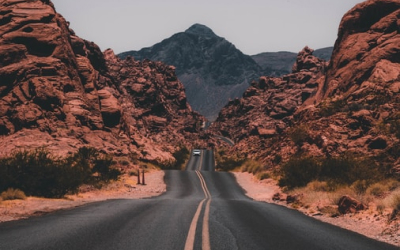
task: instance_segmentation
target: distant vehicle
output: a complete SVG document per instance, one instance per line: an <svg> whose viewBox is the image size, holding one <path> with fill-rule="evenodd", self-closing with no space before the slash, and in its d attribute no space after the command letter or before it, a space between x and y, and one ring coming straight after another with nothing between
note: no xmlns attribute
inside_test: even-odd
<svg viewBox="0 0 400 250"><path fill-rule="evenodd" d="M200 156L201 154L201 150L197 149L196 149L194 150L193 151L193 156Z"/></svg>

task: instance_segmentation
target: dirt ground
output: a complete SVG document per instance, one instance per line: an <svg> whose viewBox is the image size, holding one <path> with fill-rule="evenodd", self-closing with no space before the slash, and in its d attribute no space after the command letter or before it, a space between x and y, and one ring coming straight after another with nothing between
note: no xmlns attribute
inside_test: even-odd
<svg viewBox="0 0 400 250"><path fill-rule="evenodd" d="M124 176L120 181L110 184L106 187L100 190L86 187L82 189L80 193L76 195L70 195L63 199L49 199L30 197L24 200L0 201L0 222L22 219L49 213L56 210L72 208L88 203L110 199L138 199L148 197L158 196L166 191L166 186L163 180L164 172L155 170L146 174L146 185L137 185L137 176ZM360 233L368 237L395 245L400 247L400 222L399 220L388 223L389 210L382 214L377 214L371 205L371 209L354 214L342 215L338 217L332 217L328 214L320 213L312 206L306 209L304 208L297 208L302 212L319 220L336 225L343 228ZM275 181L270 179L260 181L251 174L247 173L234 173L238 182L246 192L246 194L254 200L274 203L289 207L286 203L281 201L277 202L272 200L272 196L280 190Z"/></svg>

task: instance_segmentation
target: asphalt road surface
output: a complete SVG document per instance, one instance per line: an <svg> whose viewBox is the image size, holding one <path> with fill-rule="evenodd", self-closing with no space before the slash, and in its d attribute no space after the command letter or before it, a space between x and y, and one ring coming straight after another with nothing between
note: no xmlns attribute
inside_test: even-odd
<svg viewBox="0 0 400 250"><path fill-rule="evenodd" d="M212 151L202 150L201 155L190 157L186 171L166 171L165 178L167 185L167 193L155 198L136 200L113 200L95 203L73 209L61 211L25 220L0 223L0 250L34 250L38 249L49 250L109 250L113 249L148 250L184 250L199 249L230 250L237 249L262 250L277 249L281 250L292 249L300 250L325 249L368 250L373 249L400 249L393 246L372 240L358 234L329 225L308 217L296 211L272 204L254 201L246 197L243 191L236 182L234 176L228 173L214 172L214 159Z"/></svg>

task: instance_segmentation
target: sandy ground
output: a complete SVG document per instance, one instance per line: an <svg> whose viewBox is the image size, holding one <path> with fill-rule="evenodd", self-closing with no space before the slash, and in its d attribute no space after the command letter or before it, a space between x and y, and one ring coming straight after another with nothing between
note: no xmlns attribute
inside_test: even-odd
<svg viewBox="0 0 400 250"><path fill-rule="evenodd" d="M67 196L65 199L49 199L29 197L25 200L0 201L0 222L22 219L43 214L62 209L66 209L80 206L87 203L111 199L136 199L157 196L166 191L166 186L163 180L164 172L160 171L152 171L146 174L146 185L137 185L137 177L133 176L124 176L120 181L110 184L101 190L84 188L80 194ZM371 238L386 242L400 247L400 222L399 220L388 223L388 218L389 212L380 215L372 210L367 210L356 214L348 215L344 215L333 218L328 214L324 214L317 211L312 206L307 209L301 207L300 211L319 220L336 225L343 228L357 232ZM246 192L248 196L255 200L260 201L274 203L289 207L284 201L276 202L272 200L272 196L280 190L275 181L270 179L260 181L251 174L247 173L234 173L238 182Z"/></svg>

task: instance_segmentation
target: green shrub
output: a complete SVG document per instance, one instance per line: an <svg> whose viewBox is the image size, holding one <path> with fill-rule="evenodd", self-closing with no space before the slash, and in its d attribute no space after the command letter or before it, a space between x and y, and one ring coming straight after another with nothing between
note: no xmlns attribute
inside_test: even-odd
<svg viewBox="0 0 400 250"><path fill-rule="evenodd" d="M176 161L175 164L175 169L182 169L185 167L184 165L189 158L190 156L190 152L186 146L183 145L179 147L179 150L178 150L173 153L173 157L174 157Z"/></svg>
<svg viewBox="0 0 400 250"><path fill-rule="evenodd" d="M354 156L349 154L344 155L339 157L332 158L328 158L323 160L321 169L320 178L322 180L329 180L336 183L341 184L345 184L350 185L359 180L365 180L368 186L369 185L378 181L379 181L383 178L383 174L379 170L379 166L372 161L371 159L359 157Z"/></svg>
<svg viewBox="0 0 400 250"><path fill-rule="evenodd" d="M306 186L309 182L318 180L327 182L329 189L332 191L341 186L345 185L349 186L353 185L356 191L362 193L372 184L378 182L384 178L384 174L380 171L379 166L369 159L365 158L357 157L350 155L343 155L343 156L331 158L316 158L304 156L302 157L293 157L281 167L281 178L279 182L279 186L285 186L291 189L297 187Z"/></svg>
<svg viewBox="0 0 400 250"><path fill-rule="evenodd" d="M231 171L239 168L242 166L246 159L233 155L231 156L227 154L224 150L220 150L215 152L216 164L216 169L222 171Z"/></svg>
<svg viewBox="0 0 400 250"><path fill-rule="evenodd" d="M309 131L308 127L304 125L300 125L293 128L289 131L289 136L290 138L296 145L301 146L307 141L310 139Z"/></svg>
<svg viewBox="0 0 400 250"><path fill-rule="evenodd" d="M318 179L321 170L321 166L317 159L310 157L293 157L286 163L281 167L281 178L279 181L279 185L288 187L290 189L297 187L301 187L305 186L310 182Z"/></svg>
<svg viewBox="0 0 400 250"><path fill-rule="evenodd" d="M26 198L26 196L24 192L18 189L17 189L10 188L5 191L1 193L1 196L2 200L13 200L18 199L25 200Z"/></svg>
<svg viewBox="0 0 400 250"><path fill-rule="evenodd" d="M26 194L31 196L50 197L61 197L70 192L73 193L77 191L80 185L84 184L94 184L99 181L107 181L113 179L117 179L120 173L118 170L110 168L112 161L112 157L103 154L92 148L83 147L79 149L77 153L67 158L63 158L52 156L46 149L42 148L29 151L28 150L18 151L7 157L0 159L0 192L11 188L20 189Z"/></svg>

